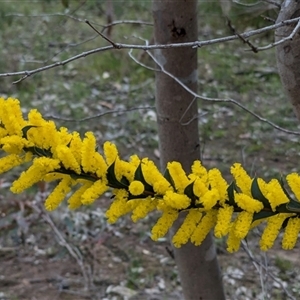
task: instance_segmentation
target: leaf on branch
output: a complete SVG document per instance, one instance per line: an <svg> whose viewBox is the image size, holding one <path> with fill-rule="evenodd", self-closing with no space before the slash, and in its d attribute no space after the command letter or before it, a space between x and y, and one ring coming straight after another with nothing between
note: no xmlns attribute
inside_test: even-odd
<svg viewBox="0 0 300 300"><path fill-rule="evenodd" d="M51 159L52 155L51 151L44 149L36 147L28 147L23 149L26 151L28 151L35 155L39 156L40 157L50 157Z"/></svg>
<svg viewBox="0 0 300 300"><path fill-rule="evenodd" d="M145 188L145 191L152 193L154 193L153 187L149 184L146 181L143 174L142 169L142 165L141 162L135 172L134 176L134 180L136 180L142 182Z"/></svg>
<svg viewBox="0 0 300 300"><path fill-rule="evenodd" d="M228 204L231 206L235 206L236 204L234 198L234 194L235 190L237 193L237 187L234 181L228 186L227 190L228 196Z"/></svg>
<svg viewBox="0 0 300 300"><path fill-rule="evenodd" d="M109 183L110 186L114 188L124 189L128 190L129 183L127 179L124 177L123 176L120 182L116 177L115 172L115 162L108 167L107 174L107 179Z"/></svg>
<svg viewBox="0 0 300 300"><path fill-rule="evenodd" d="M174 182L172 178L168 169L166 169L164 173L164 177L171 185L174 189L175 190L176 190Z"/></svg>
<svg viewBox="0 0 300 300"><path fill-rule="evenodd" d="M185 191L184 189L184 194L188 196L192 201L191 206L194 206L195 204L196 197L193 190L194 184L194 180L193 182L186 186Z"/></svg>
<svg viewBox="0 0 300 300"><path fill-rule="evenodd" d="M261 191L258 183L258 179L255 177L252 182L251 187L251 194L253 198L262 202L265 208L271 209L271 206L267 198L265 198L265 197Z"/></svg>
<svg viewBox="0 0 300 300"><path fill-rule="evenodd" d="M277 212L267 211L259 211L261 212L255 213L253 214L253 218L252 222L254 222L254 221L270 217L277 214Z"/></svg>
<svg viewBox="0 0 300 300"><path fill-rule="evenodd" d="M33 125L29 125L22 128L23 137L22 135L22 137L26 139L27 139L27 134L28 130L32 128L33 127L38 127Z"/></svg>

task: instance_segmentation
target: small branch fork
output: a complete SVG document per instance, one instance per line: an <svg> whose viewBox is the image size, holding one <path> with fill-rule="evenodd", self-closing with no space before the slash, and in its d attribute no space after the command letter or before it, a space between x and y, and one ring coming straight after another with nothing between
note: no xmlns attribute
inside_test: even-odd
<svg viewBox="0 0 300 300"><path fill-rule="evenodd" d="M299 136L300 132L286 129L281 127L269 120L261 116L249 109L238 101L231 98L213 98L207 97L200 95L192 90L187 86L179 79L165 69L150 51L146 51L147 53L156 64L158 66L160 71L174 80L180 85L188 92L194 97L179 121L184 126L189 124L200 117L197 115L187 122L182 123L182 121L187 112L190 108L196 99L200 99L206 101L218 103L231 103L239 107L260 121L269 125L276 129L285 133ZM135 59L130 51L129 56L135 60L135 62L139 63L136 58ZM150 70L153 70L153 68L149 67ZM143 63L143 67L146 67Z"/></svg>
<svg viewBox="0 0 300 300"><path fill-rule="evenodd" d="M35 74L46 70L65 65L71 62L76 60L93 54L102 52L114 49L137 49L146 51L148 50L161 49L178 48L187 47L198 48L210 45L227 42L242 38L246 40L248 38L252 36L260 34L272 30L274 30L280 27L290 25L300 21L300 17L289 20L283 21L279 23L268 26L255 30L253 30L236 35L219 38L203 41L198 41L183 43L168 44L152 45L146 45L126 44L113 42L98 31L97 32L106 40L110 43L110 45L98 48L93 49L89 51L83 52L79 54L62 61L47 65L36 69L14 72L1 73L0 77L23 76L12 83L16 84ZM255 48L259 51L265 50L273 47L282 42L280 41L267 46L259 48ZM298 30L299 27L298 24L293 32ZM93 28L90 22L86 21L86 23L90 25ZM283 38L283 43L285 40Z"/></svg>

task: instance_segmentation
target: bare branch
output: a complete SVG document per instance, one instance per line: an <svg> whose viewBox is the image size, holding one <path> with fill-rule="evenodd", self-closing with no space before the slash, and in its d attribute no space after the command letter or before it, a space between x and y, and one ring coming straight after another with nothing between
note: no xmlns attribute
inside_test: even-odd
<svg viewBox="0 0 300 300"><path fill-rule="evenodd" d="M262 287L262 289L264 285L263 284L262 275L260 270L264 270L265 271L267 276L271 277L276 283L278 283L288 298L292 300L296 300L296 298L291 295L284 285L281 280L276 277L267 267L255 259L255 258L252 252L249 248L247 244L243 239L242 241L242 247L243 249L249 257L251 261L259 273L260 275Z"/></svg>
<svg viewBox="0 0 300 300"><path fill-rule="evenodd" d="M0 77L19 76L23 76L19 80L12 82L15 84L20 82L34 74L50 69L60 66L63 66L75 60L97 53L114 49L134 49L145 50L162 49L177 48L188 47L199 48L205 46L232 41L238 39L242 37L245 39L250 37L256 35L288 25L299 22L300 17L284 21L262 28L245 32L239 35L235 35L219 38L203 41L199 41L183 43L168 44L152 45L139 45L129 44L115 43L114 42L115 46L111 45L103 47L93 49L89 51L83 52L75 56L69 58L65 60L51 64L35 69L15 72L1 73Z"/></svg>
<svg viewBox="0 0 300 300"><path fill-rule="evenodd" d="M88 289L89 285L89 281L90 281L87 274L86 273L83 261L83 258L79 250L75 247L69 244L63 236L62 234L56 226L50 216L45 212L43 208L35 204L30 205L35 211L41 215L44 220L51 228L57 238L60 245L66 248L69 253L76 261L80 268L84 278L85 288L86 289Z"/></svg>
<svg viewBox="0 0 300 300"><path fill-rule="evenodd" d="M179 84L187 91L192 95L194 96L194 98L187 109L190 107L195 99L200 99L206 101L220 103L232 103L248 113L257 119L264 123L268 124L274 128L280 131L287 133L287 134L300 135L300 131L294 131L286 129L281 127L269 120L261 116L249 109L245 106L236 100L229 98L211 98L203 96L198 94L192 90L179 80L179 79L169 72L165 70L165 69L154 56L150 51L146 51L147 53L160 68L161 71L168 76L174 80ZM199 118L199 116L197 115L186 123L180 123L183 125L187 125L194 120ZM185 111L184 114L186 113Z"/></svg>
<svg viewBox="0 0 300 300"><path fill-rule="evenodd" d="M139 110L144 110L153 109L157 109L153 106L148 106L150 107L134 107L123 110L112 110L108 111L88 117L80 119L69 119L56 116L52 115L45 115L45 118L52 119L69 122L82 122L87 121L101 117L105 115L116 113L126 113L130 111Z"/></svg>
<svg viewBox="0 0 300 300"><path fill-rule="evenodd" d="M104 39L110 43L114 48L119 49L120 49L116 43L115 43L101 32L100 32L87 20L84 22L87 24L96 32Z"/></svg>
<svg viewBox="0 0 300 300"><path fill-rule="evenodd" d="M263 47L258 47L256 48L257 52L260 51L266 50L277 46L278 45L283 43L289 40L293 40L293 39L299 30L300 28L300 20L299 20L296 26L290 35L284 38L279 40L280 41L275 42Z"/></svg>

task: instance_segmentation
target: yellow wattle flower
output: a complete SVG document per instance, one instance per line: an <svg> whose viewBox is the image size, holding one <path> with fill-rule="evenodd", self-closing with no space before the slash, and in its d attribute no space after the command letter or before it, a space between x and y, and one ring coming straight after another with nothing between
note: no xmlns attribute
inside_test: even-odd
<svg viewBox="0 0 300 300"><path fill-rule="evenodd" d="M278 235L283 223L285 219L293 215L294 214L286 213L280 213L276 215L268 218L267 221L267 225L264 230L259 243L260 245L260 249L264 251L266 251L270 249L273 245Z"/></svg>
<svg viewBox="0 0 300 300"><path fill-rule="evenodd" d="M217 220L217 222L214 229L214 233L217 238L220 238L228 234L230 227L231 219L234 212L234 210L233 206L226 205L218 209Z"/></svg>
<svg viewBox="0 0 300 300"><path fill-rule="evenodd" d="M299 174L295 173L292 173L288 175L287 174L286 179L292 191L295 195L299 202L300 200L300 178Z"/></svg>
<svg viewBox="0 0 300 300"><path fill-rule="evenodd" d="M183 222L177 231L172 238L172 242L174 246L178 248L187 243L191 237L197 226L202 217L202 213L197 209L191 209L187 214L187 215L183 221Z"/></svg>
<svg viewBox="0 0 300 300"><path fill-rule="evenodd" d="M240 208L248 212L252 213L261 211L264 207L263 203L245 194L237 193L235 191L234 196L234 200Z"/></svg>
<svg viewBox="0 0 300 300"><path fill-rule="evenodd" d="M24 162L24 158L23 158L16 154L10 154L4 157L0 158L0 174L4 173L10 170L15 167L20 165Z"/></svg>
<svg viewBox="0 0 300 300"><path fill-rule="evenodd" d="M230 228L227 240L227 251L231 253L238 251L240 247L241 239L235 235L235 230L234 226L230 226L232 227Z"/></svg>
<svg viewBox="0 0 300 300"><path fill-rule="evenodd" d="M252 180L245 170L243 168L240 163L234 163L230 170L235 180L237 185L241 190L242 192L248 196L251 196L251 188Z"/></svg>
<svg viewBox="0 0 300 300"><path fill-rule="evenodd" d="M116 160L118 156L118 151L116 147L113 143L106 141L103 146L104 153L106 160L107 165L109 166L113 164Z"/></svg>
<svg viewBox="0 0 300 300"><path fill-rule="evenodd" d="M175 186L175 189L181 194L183 193L185 188L191 183L190 179L188 178L185 172L182 167L182 165L178 162L170 162L167 164L167 168L171 176Z"/></svg>
<svg viewBox="0 0 300 300"><path fill-rule="evenodd" d="M247 235L250 229L253 218L253 213L252 213L245 211L241 211L237 216L237 217L233 223L232 227L233 226L232 230L234 231L234 236L239 239L244 239Z"/></svg>
<svg viewBox="0 0 300 300"><path fill-rule="evenodd" d="M26 122L23 118L19 100L13 98L9 98L5 100L4 98L0 98L0 117L1 123L4 127L5 130L1 130L1 134L0 137L7 135L7 134L11 136L14 135L22 136L22 128L26 127Z"/></svg>
<svg viewBox="0 0 300 300"><path fill-rule="evenodd" d="M164 237L172 226L175 221L178 217L179 213L177 210L173 209L167 209L169 210L164 210L162 216L161 216L153 227L151 231L151 239L156 241L157 240L160 238Z"/></svg>
<svg viewBox="0 0 300 300"><path fill-rule="evenodd" d="M72 179L68 176L65 177L65 178L60 181L60 182L49 195L45 202L45 208L49 211L55 210L61 203L69 192L70 192L72 184Z"/></svg>
<svg viewBox="0 0 300 300"><path fill-rule="evenodd" d="M133 209L132 213L131 218L133 222L137 222L140 219L144 218L152 211L156 209L157 203L157 199L154 199L149 196L149 197L139 200L133 200L131 201L136 201L138 202L137 206Z"/></svg>
<svg viewBox="0 0 300 300"><path fill-rule="evenodd" d="M97 180L87 189L84 192L81 197L81 200L82 204L86 205L90 205L91 204L103 194L108 190L108 185L107 187L106 183L101 180Z"/></svg>
<svg viewBox="0 0 300 300"><path fill-rule="evenodd" d="M282 241L282 248L286 250L289 250L294 248L296 244L300 230L300 219L297 217L293 217L295 218L290 218L288 221L288 223L285 229Z"/></svg>
<svg viewBox="0 0 300 300"><path fill-rule="evenodd" d="M202 167L201 161L197 160L192 164L191 171L192 169L192 174L195 175L201 179L201 181L205 183L206 184L208 180L208 173L205 167L203 165Z"/></svg>
<svg viewBox="0 0 300 300"><path fill-rule="evenodd" d="M62 163L64 167L68 170L68 169L73 170L76 174L80 174L81 172L81 168L75 157L72 152L70 148L64 145L60 145L56 147L56 151L57 157Z"/></svg>
<svg viewBox="0 0 300 300"><path fill-rule="evenodd" d="M190 205L191 201L191 200L187 195L183 194L179 194L172 191L167 191L163 197L163 201L165 205L169 206L171 208L179 210L185 209Z"/></svg>
<svg viewBox="0 0 300 300"><path fill-rule="evenodd" d="M60 162L58 159L54 159L46 157L38 157L40 158L35 158L32 165L26 171L21 173L20 177L12 183L11 190L14 193L20 193L26 189L30 187L39 181L43 180L45 175L55 170L60 168Z"/></svg>
<svg viewBox="0 0 300 300"><path fill-rule="evenodd" d="M144 191L145 188L144 187L143 183L139 181L135 180L131 182L129 186L129 191L132 195L136 196L141 195Z"/></svg>
<svg viewBox="0 0 300 300"><path fill-rule="evenodd" d="M282 189L280 184L278 180L277 179L273 179L267 184L267 188L266 186L268 192L266 198L267 198L269 202L273 212L275 212L277 207L282 204L288 203L289 201L288 197L286 195Z"/></svg>
<svg viewBox="0 0 300 300"><path fill-rule="evenodd" d="M215 189L218 190L219 195L219 199L218 199L220 203L225 203L225 200L228 199L228 194L227 192L228 184L224 178L222 177L221 173L218 169L214 168L215 169L209 170L208 175L208 179L211 189Z"/></svg>
<svg viewBox="0 0 300 300"><path fill-rule="evenodd" d="M196 228L190 238L191 242L197 246L199 246L204 240L208 234L212 229L215 225L217 221L217 210L213 209L206 212L206 213L202 218L198 224Z"/></svg>
<svg viewBox="0 0 300 300"><path fill-rule="evenodd" d="M72 194L68 200L68 208L72 210L79 208L82 204L81 200L82 196L86 190L92 186L93 182L89 181L86 181L81 187Z"/></svg>

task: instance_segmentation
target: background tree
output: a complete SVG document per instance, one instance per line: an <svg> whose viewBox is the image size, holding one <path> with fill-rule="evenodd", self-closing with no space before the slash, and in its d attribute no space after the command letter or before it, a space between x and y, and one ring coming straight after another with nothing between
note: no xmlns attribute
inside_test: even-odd
<svg viewBox="0 0 300 300"><path fill-rule="evenodd" d="M162 72L156 72L156 106L159 138L160 160L162 171L169 161L179 161L187 172L193 161L200 158L200 145L198 127L198 118L194 118L198 113L197 103L192 95L171 78ZM174 248L175 260L179 270L184 295L186 300L199 299L225 299L222 285L221 274L218 266L215 246L211 235L209 235L201 246L197 247L190 243L178 249ZM198 37L197 23L197 1L177 1L175 6L173 1L165 0L161 1L153 1L154 35L156 44L182 43L195 41ZM178 78L188 87L195 92L197 92L198 71L197 48L178 48L180 49L155 50L155 58L163 65L166 70ZM195 119L187 125L182 124ZM180 224L175 224L177 229Z"/></svg>

